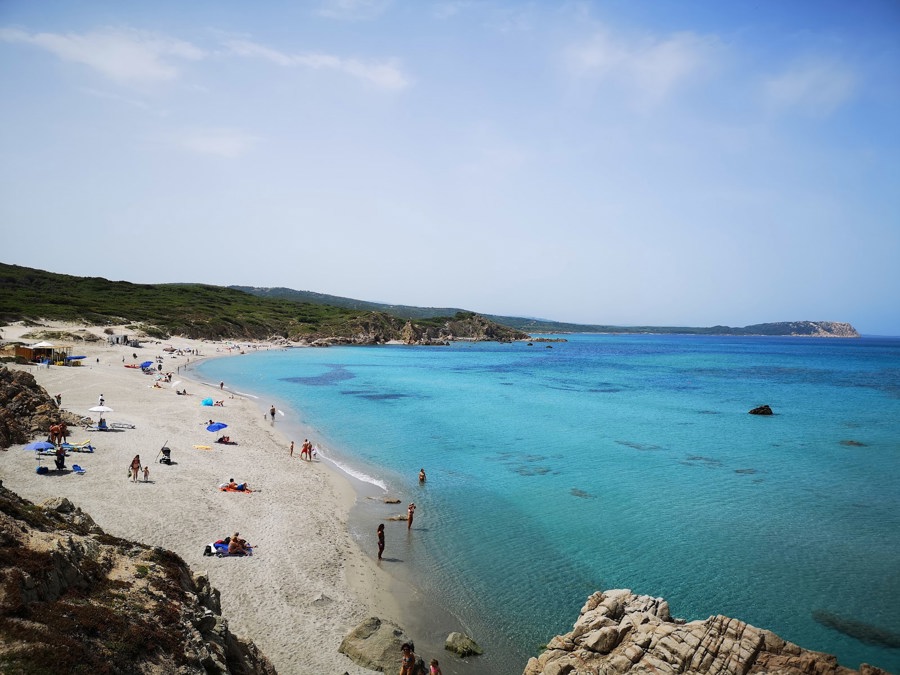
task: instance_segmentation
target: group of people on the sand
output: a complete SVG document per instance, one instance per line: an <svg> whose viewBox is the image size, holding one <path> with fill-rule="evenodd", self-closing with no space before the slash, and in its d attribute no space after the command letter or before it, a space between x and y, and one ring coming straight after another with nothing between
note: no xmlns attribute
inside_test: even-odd
<svg viewBox="0 0 900 675"><path fill-rule="evenodd" d="M306 459L311 462L317 454L317 449L309 439L304 439L299 456L302 459ZM289 449L289 457L293 457L293 454L295 445L294 441L291 441Z"/></svg>
<svg viewBox="0 0 900 675"><path fill-rule="evenodd" d="M212 550L208 553L226 554L234 556L251 556L254 548L248 544L246 540L241 538L239 532L236 532L229 537L215 541L212 545Z"/></svg>
<svg viewBox="0 0 900 675"><path fill-rule="evenodd" d="M56 424L51 425L49 431L48 442L55 444L66 443L68 438L68 428L65 422L62 421Z"/></svg>

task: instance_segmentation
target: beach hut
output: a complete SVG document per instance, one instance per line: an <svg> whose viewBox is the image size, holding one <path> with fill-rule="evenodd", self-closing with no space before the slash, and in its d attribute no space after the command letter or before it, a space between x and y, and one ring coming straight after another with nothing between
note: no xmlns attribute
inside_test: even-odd
<svg viewBox="0 0 900 675"><path fill-rule="evenodd" d="M42 341L32 345L17 346L15 354L17 358L21 358L27 362L32 362L48 364L53 363L64 363L66 357L71 353L71 348L59 346L53 344L45 341Z"/></svg>

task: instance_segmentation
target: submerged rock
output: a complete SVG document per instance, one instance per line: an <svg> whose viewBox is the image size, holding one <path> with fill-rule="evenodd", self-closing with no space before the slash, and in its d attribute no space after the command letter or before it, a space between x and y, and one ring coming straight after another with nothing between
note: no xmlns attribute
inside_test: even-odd
<svg viewBox="0 0 900 675"><path fill-rule="evenodd" d="M773 415L774 413L769 405L763 405L755 408L749 411L749 414L758 415Z"/></svg>

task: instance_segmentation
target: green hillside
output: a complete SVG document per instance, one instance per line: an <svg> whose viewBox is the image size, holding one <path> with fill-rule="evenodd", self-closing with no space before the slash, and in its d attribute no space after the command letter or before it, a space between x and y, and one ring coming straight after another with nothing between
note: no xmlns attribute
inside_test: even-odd
<svg viewBox="0 0 900 675"><path fill-rule="evenodd" d="M458 337L477 339L520 339L527 336L494 324L472 314L426 318L408 327L406 320L387 313L253 295L233 288L198 284L138 284L95 277L82 278L0 263L0 322L48 320L83 322L93 325L131 324L153 336L181 335L193 338L239 338L268 339L276 336L296 340L342 339L361 344L398 340L413 341L427 338L436 341Z"/></svg>

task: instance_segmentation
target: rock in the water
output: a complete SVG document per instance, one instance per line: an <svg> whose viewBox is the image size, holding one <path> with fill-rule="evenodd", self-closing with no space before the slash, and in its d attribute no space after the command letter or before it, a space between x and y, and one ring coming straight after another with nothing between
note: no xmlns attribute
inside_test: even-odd
<svg viewBox="0 0 900 675"><path fill-rule="evenodd" d="M445 649L455 653L462 657L484 654L480 647L473 639L468 636L458 632L451 632L448 636L445 642Z"/></svg>
<svg viewBox="0 0 900 675"><path fill-rule="evenodd" d="M400 647L405 642L411 642L402 629L392 622L375 617L370 617L364 621L345 637L339 648L339 652L344 654L360 666L374 670L391 673L398 669L401 654Z"/></svg>
<svg viewBox="0 0 900 675"><path fill-rule="evenodd" d="M540 656L529 660L523 675L559 675L579 673L654 673L661 675L684 673L727 675L749 675L765 673L784 675L852 675L857 672L840 666L833 655L805 650L766 630L756 628L739 620L716 615L704 621L687 622L670 618L668 603L661 598L635 595L622 589L595 593L588 599L570 633L553 638ZM858 672L865 675L887 675L885 671L863 664Z"/></svg>
<svg viewBox="0 0 900 675"><path fill-rule="evenodd" d="M755 408L749 411L749 414L758 415L773 415L774 413L769 405L763 405Z"/></svg>

